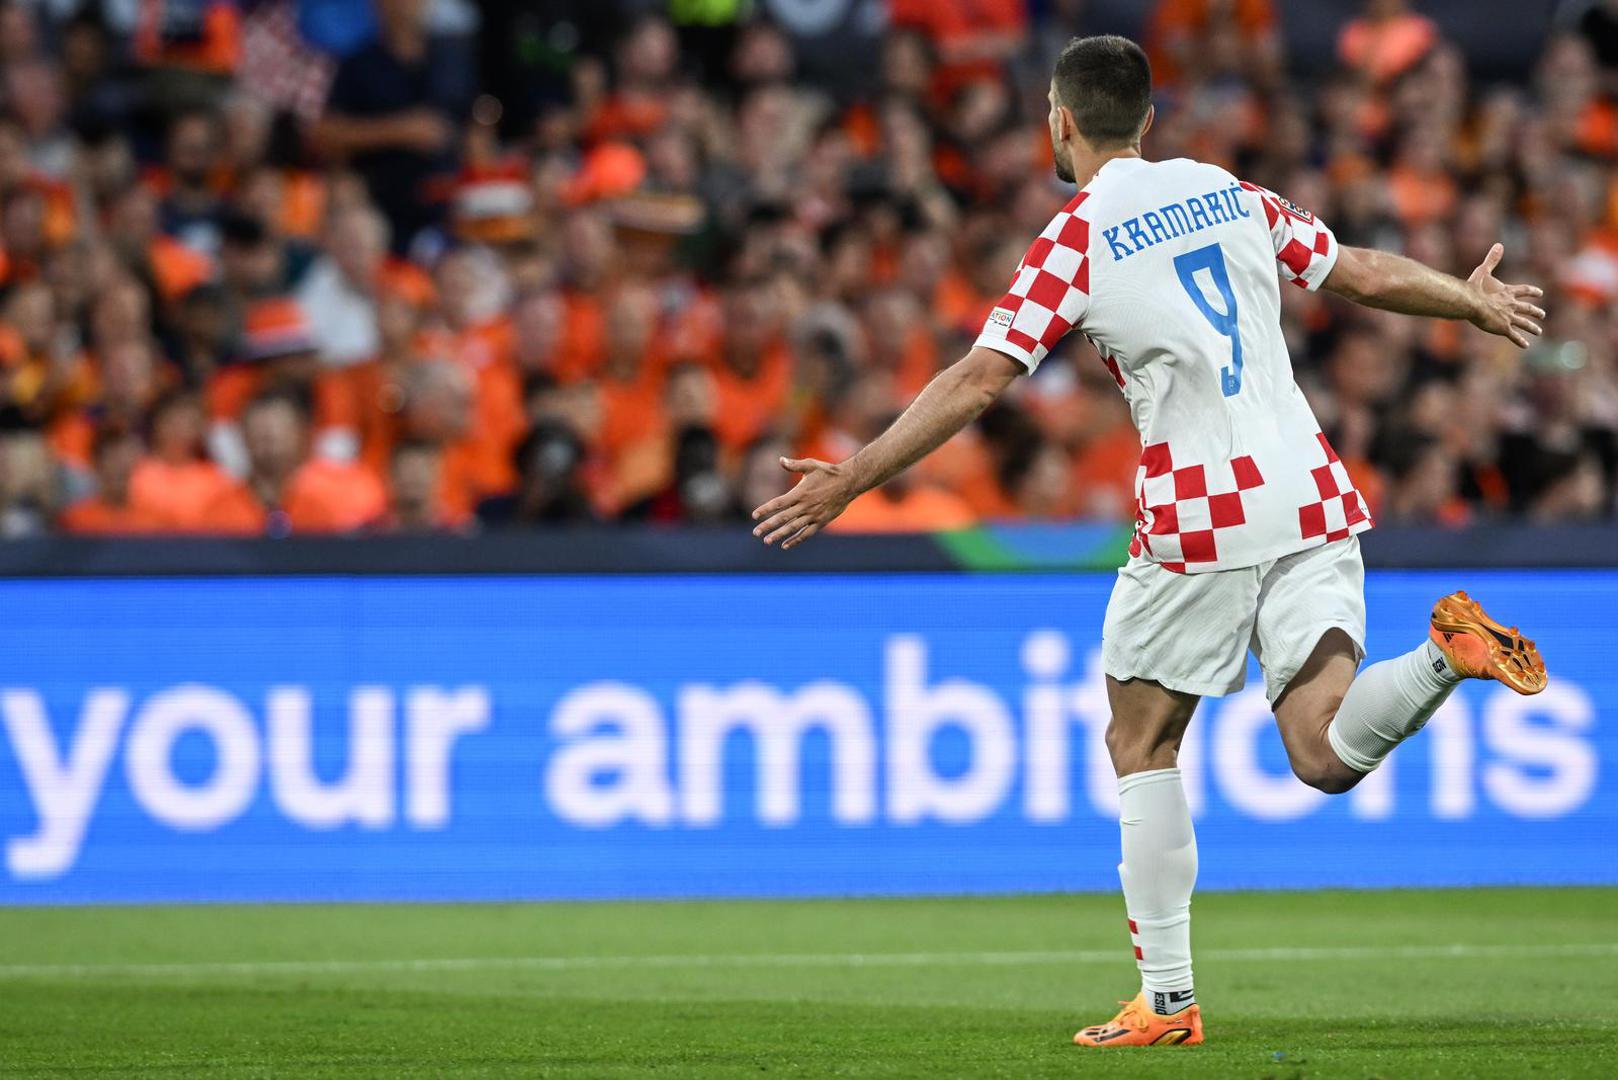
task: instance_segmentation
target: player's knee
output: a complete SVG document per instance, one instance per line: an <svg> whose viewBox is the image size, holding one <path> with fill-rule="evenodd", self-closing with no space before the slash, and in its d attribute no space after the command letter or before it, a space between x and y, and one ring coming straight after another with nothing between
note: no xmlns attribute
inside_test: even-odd
<svg viewBox="0 0 1618 1080"><path fill-rule="evenodd" d="M1142 718L1124 719L1114 715L1105 731L1105 743L1118 777L1153 769L1174 767L1180 740L1184 724L1175 724L1170 719Z"/></svg>
<svg viewBox="0 0 1618 1080"><path fill-rule="evenodd" d="M1306 785L1328 794L1340 794L1348 791L1358 783L1363 776L1339 760L1334 755L1294 756L1289 760L1295 776Z"/></svg>

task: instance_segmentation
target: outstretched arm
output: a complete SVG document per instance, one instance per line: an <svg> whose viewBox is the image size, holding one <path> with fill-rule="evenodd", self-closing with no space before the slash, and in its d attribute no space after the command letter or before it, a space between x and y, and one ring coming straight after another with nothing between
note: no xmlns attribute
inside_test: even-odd
<svg viewBox="0 0 1618 1080"><path fill-rule="evenodd" d="M884 483L952 437L984 411L1024 368L1011 357L985 347L975 347L960 361L936 375L889 429L847 460L834 464L812 459L782 459L783 468L805 475L792 490L756 508L752 516L758 523L752 532L770 545L780 539L783 549L794 547L836 518L856 496Z"/></svg>
<svg viewBox="0 0 1618 1080"><path fill-rule="evenodd" d="M1492 275L1503 255L1503 247L1497 243L1465 282L1405 257L1371 249L1342 246L1335 265L1321 287L1359 304L1409 315L1463 319L1492 334L1506 337L1519 347L1527 348L1529 336L1539 336L1545 312L1529 300L1542 296L1543 290L1533 285L1503 283Z"/></svg>

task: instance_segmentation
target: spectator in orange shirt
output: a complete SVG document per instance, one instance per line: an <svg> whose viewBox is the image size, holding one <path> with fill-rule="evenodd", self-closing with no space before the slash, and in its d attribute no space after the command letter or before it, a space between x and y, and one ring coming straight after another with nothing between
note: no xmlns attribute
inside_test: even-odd
<svg viewBox="0 0 1618 1080"><path fill-rule="evenodd" d="M45 229L46 207L44 197L36 187L30 184L14 188L0 195L0 245L5 255L3 280L7 283L33 281L38 279L51 252L51 245Z"/></svg>
<svg viewBox="0 0 1618 1080"><path fill-rule="evenodd" d="M240 56L240 16L237 4L228 0L139 0L134 45L135 58L143 65L199 75L223 76L234 72Z"/></svg>
<svg viewBox="0 0 1618 1080"><path fill-rule="evenodd" d="M135 468L130 480L130 502L163 531L202 532L212 507L233 484L228 474L206 456L203 448L206 419L200 398L193 392L179 389L159 399L152 409L148 453Z"/></svg>
<svg viewBox="0 0 1618 1080"><path fill-rule="evenodd" d="M97 431L92 454L97 492L67 508L59 517L58 524L65 531L79 534L128 535L155 531L160 524L149 512L131 500L131 478L142 454L142 445L137 435L126 429L111 427Z"/></svg>
<svg viewBox="0 0 1618 1080"><path fill-rule="evenodd" d="M1338 39L1338 55L1344 64L1361 72L1378 85L1386 85L1421 61L1438 40L1437 27L1431 20L1409 11L1406 0L1367 0L1363 15L1345 25Z"/></svg>
<svg viewBox="0 0 1618 1080"><path fill-rule="evenodd" d="M236 361L219 371L209 383L207 392L211 426L208 443L219 460L239 475L246 466L239 420L249 400L269 390L289 391L308 403L313 401L314 385L320 369L315 342L307 318L297 302L284 296L255 302L247 311Z"/></svg>
<svg viewBox="0 0 1618 1080"><path fill-rule="evenodd" d="M945 103L956 90L970 82L1001 78L1002 66L1014 56L1028 35L1028 20L1025 0L891 0L890 18L894 26L920 29L933 42L941 61L934 74L934 101Z"/></svg>
<svg viewBox="0 0 1618 1080"><path fill-rule="evenodd" d="M563 292L565 320L555 370L556 376L564 382L592 376L604 355L606 320L602 297L612 275L616 246L610 224L604 213L593 207L583 207L564 219L562 230L563 257L567 275L567 286Z"/></svg>
<svg viewBox="0 0 1618 1080"><path fill-rule="evenodd" d="M516 369L511 319L504 312L509 287L496 256L486 248L461 248L451 252L440 261L437 277L442 309L449 333L444 347L449 358L464 366L474 378L474 419L463 440L476 474L476 482L485 495L511 490L517 479L511 456L525 429L520 378Z"/></svg>
<svg viewBox="0 0 1618 1080"><path fill-rule="evenodd" d="M438 513L443 519L457 525L469 519L480 501L506 492L489 484L481 449L470 436L475 419L475 382L468 368L448 360L422 360L399 372L398 385L401 393L396 437L401 440L427 442L440 450L440 475L438 491ZM502 475L516 473L515 465L507 461Z"/></svg>
<svg viewBox="0 0 1618 1080"><path fill-rule="evenodd" d="M192 249L160 231L158 200L150 189L135 183L116 196L107 219L107 235L128 266L145 271L165 301L175 300L214 277L214 263L210 257Z"/></svg>
<svg viewBox="0 0 1618 1080"><path fill-rule="evenodd" d="M242 417L242 431L250 465L246 479L229 490L209 508L203 527L208 531L233 534L353 532L377 520L387 510L387 498L380 481L365 467L309 457L309 416L298 395L281 390L262 394L249 403Z"/></svg>
<svg viewBox="0 0 1618 1080"><path fill-rule="evenodd" d="M35 422L46 423L93 398L94 376L83 356L70 347L65 347L59 330L56 298L50 288L42 282L31 282L15 287L5 301L4 323L0 325L0 365L7 399Z"/></svg>
<svg viewBox="0 0 1618 1080"><path fill-rule="evenodd" d="M725 448L739 450L763 433L779 414L785 404L791 377L791 355L782 337L767 282L756 280L734 284L725 294L725 330L719 363L714 370L719 401L714 431Z"/></svg>
<svg viewBox="0 0 1618 1080"><path fill-rule="evenodd" d="M309 321L297 301L287 297L277 297L256 302L246 311L236 361L217 373L209 387L210 410L215 421L233 421L239 418L247 402L263 390L272 388L293 389L308 395L319 372L319 363L315 340Z"/></svg>
<svg viewBox="0 0 1618 1080"><path fill-rule="evenodd" d="M855 499L830 527L831 531L847 533L883 533L928 532L963 529L976 525L976 516L964 500L948 491L916 482L902 474L886 484Z"/></svg>
<svg viewBox="0 0 1618 1080"><path fill-rule="evenodd" d="M583 104L587 118L587 133L592 142L623 136L643 136L661 126L669 110L669 87L679 59L678 42L672 28L665 18L649 15L638 20L625 35L614 55L617 86L610 96L592 93Z"/></svg>
<svg viewBox="0 0 1618 1080"><path fill-rule="evenodd" d="M134 338L113 345L101 356L100 397L83 407L65 413L49 426L49 441L60 458L72 466L87 467L93 464L93 448L97 434L108 429L135 432L140 431L149 409L163 387L165 372L160 372L152 344L144 338Z"/></svg>
<svg viewBox="0 0 1618 1080"><path fill-rule="evenodd" d="M662 410L663 356L658 335L661 314L655 292L644 285L632 284L619 287L610 299L605 362L599 374L602 418L599 435L602 450L613 460L650 428L658 426Z"/></svg>
<svg viewBox="0 0 1618 1080"><path fill-rule="evenodd" d="M1233 72L1244 73L1257 82L1268 83L1281 73L1281 52L1272 0L1159 0L1146 30L1145 47L1149 55L1154 83L1167 86L1208 74L1211 62L1230 64Z"/></svg>

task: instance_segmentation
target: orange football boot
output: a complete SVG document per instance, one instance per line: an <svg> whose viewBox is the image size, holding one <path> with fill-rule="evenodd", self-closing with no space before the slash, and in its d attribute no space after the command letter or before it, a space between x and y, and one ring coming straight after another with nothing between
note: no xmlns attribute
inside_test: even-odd
<svg viewBox="0 0 1618 1080"><path fill-rule="evenodd" d="M1073 1040L1076 1045L1087 1047L1121 1046L1192 1045L1203 1043L1204 1037L1199 1007L1193 1004L1177 1013L1166 1016L1156 1014L1147 1003L1143 992L1129 1002L1120 1002L1124 1007L1109 1023L1085 1028L1076 1034Z"/></svg>
<svg viewBox="0 0 1618 1080"><path fill-rule="evenodd" d="M1430 637L1456 672L1466 677L1497 680L1521 695L1537 694L1545 688L1549 677L1535 643L1522 635L1516 626L1507 628L1494 621L1463 591L1458 591L1437 602L1432 611Z"/></svg>

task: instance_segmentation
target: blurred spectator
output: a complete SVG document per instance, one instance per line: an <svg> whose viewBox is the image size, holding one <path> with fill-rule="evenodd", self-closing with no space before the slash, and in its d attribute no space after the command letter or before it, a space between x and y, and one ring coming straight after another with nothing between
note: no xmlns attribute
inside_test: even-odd
<svg viewBox="0 0 1618 1080"><path fill-rule="evenodd" d="M1070 193L1052 177L1045 100L1052 50L1094 21L1081 0L891 0L889 23L769 21L736 4L704 22L683 6L612 2L541 5L576 29L532 56L500 40L533 22L523 6L380 0L303 8L286 0L132 0L114 5L0 3L0 532L436 531L580 521L733 522L792 482L781 456L847 457L971 343L1030 241ZM1566 0L1546 40L1519 40L1521 83L1488 86L1418 4L1365 0L1325 29L1339 61L1318 68L1287 52L1293 9L1269 0L1156 0L1141 11L1161 90L1146 154L1211 159L1321 214L1343 242L1388 247L1464 276L1496 239L1507 244L1506 274L1547 288L1548 339L1526 358L1462 326L1383 317L1317 294L1283 290L1282 319L1298 379L1360 488L1383 520L1456 524L1512 516L1552 521L1612 516L1618 482L1618 1ZM1130 520L1139 447L1125 402L1102 359L1076 334L981 418L913 471L851 506L842 528L938 528L1009 519Z"/></svg>
<svg viewBox="0 0 1618 1080"><path fill-rule="evenodd" d="M162 230L193 249L209 256L217 255L221 240L221 222L227 207L216 188L219 182L221 129L218 115L211 111L198 109L180 113L169 125L167 153L167 192L160 210Z"/></svg>
<svg viewBox="0 0 1618 1080"><path fill-rule="evenodd" d="M0 413L0 537L11 538L38 535L48 530L56 510L57 482L54 464L40 431L29 426L21 416L14 413Z"/></svg>
<svg viewBox="0 0 1618 1080"><path fill-rule="evenodd" d="M130 500L156 529L178 532L209 532L213 524L210 514L232 485L231 477L208 457L205 450L206 416L201 400L193 391L174 391L155 402L151 415L147 454L137 463L130 480Z"/></svg>
<svg viewBox="0 0 1618 1080"><path fill-rule="evenodd" d="M387 512L370 526L375 529L398 532L431 532L451 530L457 527L443 512L438 495L441 471L441 451L430 442L406 441L395 446L390 461Z"/></svg>
<svg viewBox="0 0 1618 1080"><path fill-rule="evenodd" d="M1437 28L1432 21L1409 10L1406 0L1366 0L1362 16L1348 23L1343 29L1338 42L1339 57L1348 66L1362 73L1378 84L1386 84L1413 68L1432 48L1438 39Z"/></svg>
<svg viewBox="0 0 1618 1080"><path fill-rule="evenodd" d="M583 448L575 434L560 422L548 421L536 426L516 450L516 466L520 480L514 494L486 499L478 507L478 520L487 527L493 528L586 522L593 519L594 513L582 485L580 474L583 461Z"/></svg>
<svg viewBox="0 0 1618 1080"><path fill-rule="evenodd" d="M917 481L913 478L901 476L855 499L840 518L829 527L834 532L865 533L917 532L962 529L976 524L976 515L960 497Z"/></svg>
<svg viewBox="0 0 1618 1080"><path fill-rule="evenodd" d="M98 433L92 453L96 493L75 503L62 512L58 524L64 530L70 533L128 535L155 531L162 525L147 508L135 504L131 499L131 479L142 452L140 440L132 431L109 427Z"/></svg>
<svg viewBox="0 0 1618 1080"><path fill-rule="evenodd" d="M309 457L309 418L297 395L283 390L264 393L247 404L241 423L248 461L247 476L208 508L208 525L224 533L282 535L289 532L346 532L356 530L380 518L387 509L387 497L379 480L363 467Z"/></svg>
<svg viewBox="0 0 1618 1080"><path fill-rule="evenodd" d="M404 252L419 229L439 219L443 199L429 188L429 179L451 175L456 162L456 125L467 115L472 95L463 61L428 35L424 0L376 0L377 38L339 63L325 109L313 132L317 146L337 160L350 162L364 179L372 197L391 223L395 251Z"/></svg>

